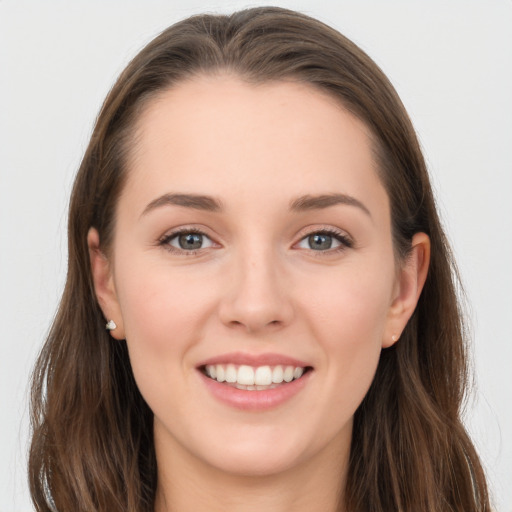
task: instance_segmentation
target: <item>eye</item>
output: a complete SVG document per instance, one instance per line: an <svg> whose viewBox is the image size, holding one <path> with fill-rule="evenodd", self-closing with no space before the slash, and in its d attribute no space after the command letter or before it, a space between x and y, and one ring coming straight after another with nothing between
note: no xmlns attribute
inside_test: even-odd
<svg viewBox="0 0 512 512"><path fill-rule="evenodd" d="M180 252L192 252L211 247L215 244L213 242L206 234L196 231L192 231L181 231L176 233L172 233L164 237L160 242L160 244L165 246L170 250Z"/></svg>
<svg viewBox="0 0 512 512"><path fill-rule="evenodd" d="M324 230L312 233L300 240L300 241L297 245L298 248L322 252L333 250L342 250L353 245L350 239L343 234L336 231Z"/></svg>

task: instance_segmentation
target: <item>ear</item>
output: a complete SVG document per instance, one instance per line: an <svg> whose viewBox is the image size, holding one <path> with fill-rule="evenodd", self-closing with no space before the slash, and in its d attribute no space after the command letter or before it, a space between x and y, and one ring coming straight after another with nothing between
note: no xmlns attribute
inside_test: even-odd
<svg viewBox="0 0 512 512"><path fill-rule="evenodd" d="M90 228L88 234L87 238L93 282L97 299L104 316L106 320L113 320L117 327L109 332L115 339L121 340L125 338L124 328L122 316L115 288L113 276L111 270L111 264L100 248L100 241L98 231L94 228Z"/></svg>
<svg viewBox="0 0 512 512"><path fill-rule="evenodd" d="M399 271L395 288L393 300L389 310L387 323L383 340L382 347L386 348L392 345L398 340L408 321L412 315L415 309L426 279L428 271L430 259L430 238L424 233L417 233L412 237L411 251Z"/></svg>

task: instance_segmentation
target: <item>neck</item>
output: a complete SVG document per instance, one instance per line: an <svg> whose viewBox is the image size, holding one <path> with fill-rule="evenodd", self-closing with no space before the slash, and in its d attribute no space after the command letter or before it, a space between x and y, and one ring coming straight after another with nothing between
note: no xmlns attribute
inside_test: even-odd
<svg viewBox="0 0 512 512"><path fill-rule="evenodd" d="M319 453L312 459L279 473L261 476L233 474L220 471L216 468L200 463L190 454L186 457L173 453L168 457L157 450L158 464L158 484L155 508L155 512L195 512L199 510L221 510L225 512L288 512L292 510L296 512L343 512L342 500L346 477L350 445L346 443L340 450L332 450L332 445L326 448L326 453ZM173 464L173 460L180 462Z"/></svg>

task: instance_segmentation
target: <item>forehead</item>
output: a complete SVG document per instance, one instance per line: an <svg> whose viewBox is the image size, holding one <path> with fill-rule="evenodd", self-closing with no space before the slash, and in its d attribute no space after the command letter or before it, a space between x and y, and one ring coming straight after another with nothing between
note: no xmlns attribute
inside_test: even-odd
<svg viewBox="0 0 512 512"><path fill-rule="evenodd" d="M271 82L255 85L232 75L195 77L159 94L149 102L138 120L130 161L127 186L148 201L154 196L167 192L164 188L177 188L179 192L193 192L211 195L236 194L238 198L258 194L262 197L338 192L364 196L371 188L381 187L376 171L369 131L361 121L351 114L334 98L310 85L293 81Z"/></svg>

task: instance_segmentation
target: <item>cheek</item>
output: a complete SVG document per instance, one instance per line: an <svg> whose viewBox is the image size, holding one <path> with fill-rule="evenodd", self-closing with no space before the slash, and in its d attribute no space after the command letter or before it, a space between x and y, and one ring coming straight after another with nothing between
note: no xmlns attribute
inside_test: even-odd
<svg viewBox="0 0 512 512"><path fill-rule="evenodd" d="M372 381L378 364L391 296L392 284L388 273L348 272L336 280L332 280L322 293L310 294L309 311L310 324L315 339L322 345L324 357L323 365L326 369L327 387L330 391L325 397L325 401L320 406L331 410L333 416L344 418L351 417L363 399Z"/></svg>
<svg viewBox="0 0 512 512"><path fill-rule="evenodd" d="M146 387L159 382L166 382L185 365L187 351L202 339L202 330L197 327L205 324L212 311L213 298L201 279L192 279L183 272L172 272L164 265L150 265L146 263L139 266L139 272L132 267L128 273L120 266L118 275L123 277L117 288L123 319L127 343L134 375L143 394Z"/></svg>
<svg viewBox="0 0 512 512"><path fill-rule="evenodd" d="M343 350L344 347L356 350L363 346L380 344L391 302L393 284L389 272L371 272L371 267L360 272L350 268L334 277L329 276L322 287L317 281L314 293L304 294L308 298L309 304L307 308L311 313L312 324L322 331L316 336L330 345L330 351Z"/></svg>
<svg viewBox="0 0 512 512"><path fill-rule="evenodd" d="M142 272L125 273L119 288L119 298L127 337L150 346L156 350L166 350L170 344L176 345L181 340L186 340L191 336L198 322L208 311L212 298L200 278L195 279L184 272L170 272L169 268L160 265L147 268Z"/></svg>

